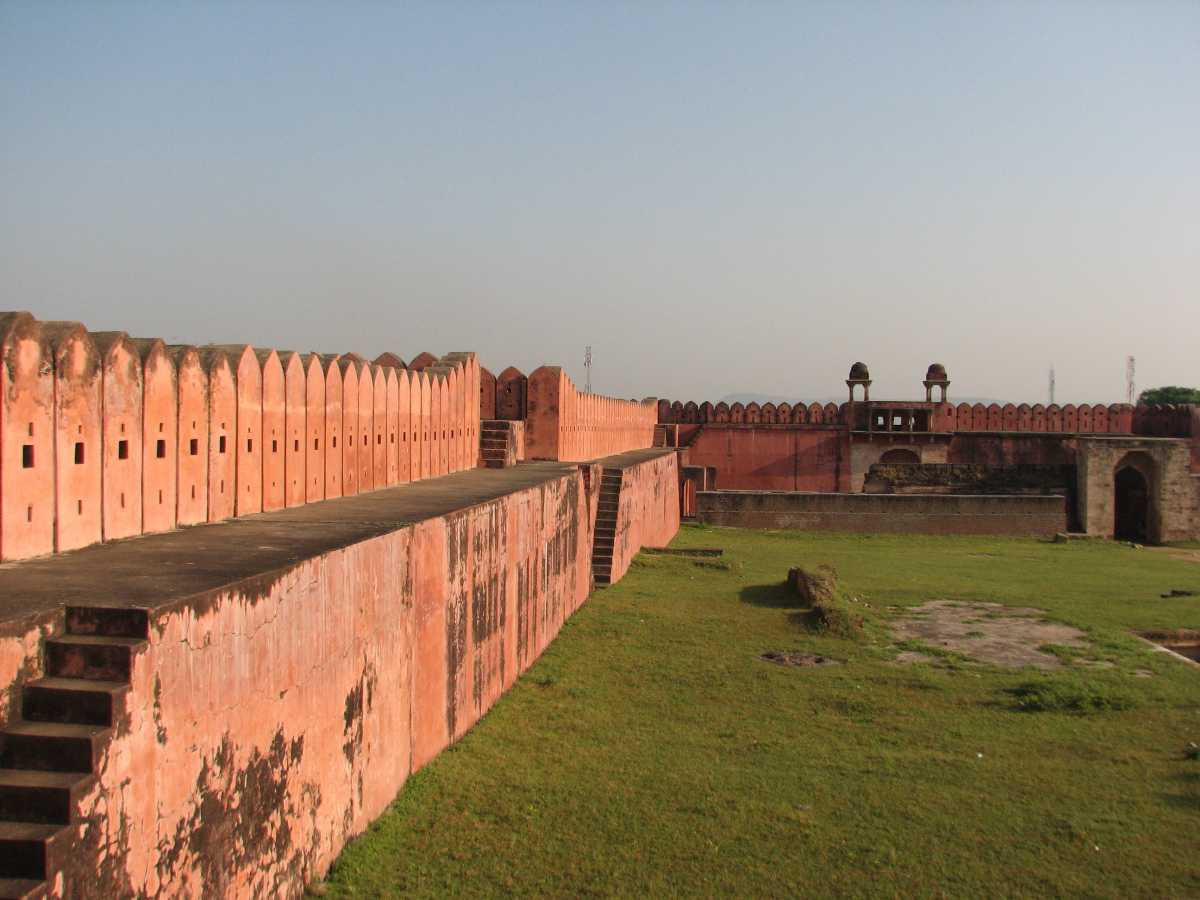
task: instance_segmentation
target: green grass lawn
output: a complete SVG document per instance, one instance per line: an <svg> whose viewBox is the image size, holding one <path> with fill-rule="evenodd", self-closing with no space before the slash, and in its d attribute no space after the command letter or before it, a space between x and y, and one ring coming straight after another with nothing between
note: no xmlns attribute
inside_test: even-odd
<svg viewBox="0 0 1200 900"><path fill-rule="evenodd" d="M684 527L673 547L723 546L721 560L641 555L624 581L591 597L534 667L470 734L410 780L389 811L343 853L322 889L330 896L560 895L691 896L1200 896L1200 760L1187 758L1188 742L1200 742L1200 670L1153 652L1128 634L1133 629L1200 628L1200 597L1159 598L1171 589L1200 590L1200 564L1107 542L1045 543L1032 540L838 535ZM1095 643L1081 655L1113 663L1108 669L1069 666L1048 675L967 664L901 666L887 635L888 608L918 605L932 599L979 600L1046 609L1048 617L1084 628ZM845 592L867 602L865 635L857 641L824 637L807 631L782 583L789 565L836 566ZM1130 708L1087 713L1020 711L1011 690L1032 680L1069 694L1082 684L1095 695L1120 698ZM795 670L759 660L766 650L810 650L845 660L845 665Z"/></svg>

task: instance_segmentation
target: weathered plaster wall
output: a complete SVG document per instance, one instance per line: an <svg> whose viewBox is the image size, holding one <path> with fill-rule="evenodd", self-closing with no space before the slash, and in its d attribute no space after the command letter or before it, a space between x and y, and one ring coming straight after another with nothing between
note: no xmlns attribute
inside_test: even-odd
<svg viewBox="0 0 1200 900"><path fill-rule="evenodd" d="M667 453L649 460L627 466L622 471L610 580L613 584L626 573L633 559L643 547L666 547L678 532L680 515L678 454Z"/></svg>
<svg viewBox="0 0 1200 900"><path fill-rule="evenodd" d="M96 784L83 797L79 845L66 857L58 884L78 896L298 896L306 882L322 874L346 841L382 812L409 776L470 728L544 649L590 591L591 520L582 475L577 473L362 542L151 614L149 641L133 660L131 691L115 737L101 761ZM21 647L0 644L4 674L27 663L32 630ZM639 492L653 498L654 489L639 482Z"/></svg>
<svg viewBox="0 0 1200 900"><path fill-rule="evenodd" d="M847 494L723 491L697 493L699 520L707 524L756 528L853 532L1046 536L1066 528L1066 500L1059 496L999 496Z"/></svg>

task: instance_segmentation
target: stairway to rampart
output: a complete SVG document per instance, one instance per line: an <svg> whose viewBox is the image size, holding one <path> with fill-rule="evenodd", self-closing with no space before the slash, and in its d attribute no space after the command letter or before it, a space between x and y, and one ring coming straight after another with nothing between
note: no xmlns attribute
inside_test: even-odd
<svg viewBox="0 0 1200 900"><path fill-rule="evenodd" d="M0 733L0 898L39 898L47 895L46 876L71 850L79 800L95 782L95 768L110 738L129 686L133 656L147 641L147 616L142 610L69 607L66 611L66 633L45 642L45 677L22 686L19 705L20 713Z"/></svg>
<svg viewBox="0 0 1200 900"><path fill-rule="evenodd" d="M622 475L622 469L613 467L605 467L602 471L595 535L593 544L592 567L593 575L596 586L608 586L611 582L614 548Z"/></svg>

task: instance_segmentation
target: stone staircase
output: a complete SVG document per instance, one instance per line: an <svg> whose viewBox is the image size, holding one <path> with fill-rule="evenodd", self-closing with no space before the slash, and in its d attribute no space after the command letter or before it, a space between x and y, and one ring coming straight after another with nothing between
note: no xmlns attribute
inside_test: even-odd
<svg viewBox="0 0 1200 900"><path fill-rule="evenodd" d="M507 468L517 465L518 457L515 438L511 425L503 420L485 420L481 422L480 439L480 453L479 466L486 468Z"/></svg>
<svg viewBox="0 0 1200 900"><path fill-rule="evenodd" d="M605 467L602 474L593 546L592 567L594 582L597 587L606 586L611 583L612 566L622 473L622 469Z"/></svg>
<svg viewBox="0 0 1200 900"><path fill-rule="evenodd" d="M133 655L146 643L148 620L143 610L67 607L66 634L45 641L45 677L26 684L10 712L10 721L0 732L0 898L41 898L47 895L46 878L70 856L78 801L95 783L95 768L113 733L113 727L129 690Z"/></svg>

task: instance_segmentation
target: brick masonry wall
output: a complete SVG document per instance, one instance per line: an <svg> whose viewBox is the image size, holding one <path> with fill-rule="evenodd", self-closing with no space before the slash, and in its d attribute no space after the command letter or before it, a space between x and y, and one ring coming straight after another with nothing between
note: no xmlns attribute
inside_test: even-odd
<svg viewBox="0 0 1200 900"><path fill-rule="evenodd" d="M1066 528L1066 500L1060 496L1019 496L903 495L798 493L739 491L698 492L698 519L705 524L752 528L882 533L1008 535L1021 536L1047 536Z"/></svg>

